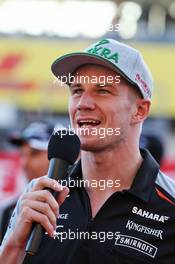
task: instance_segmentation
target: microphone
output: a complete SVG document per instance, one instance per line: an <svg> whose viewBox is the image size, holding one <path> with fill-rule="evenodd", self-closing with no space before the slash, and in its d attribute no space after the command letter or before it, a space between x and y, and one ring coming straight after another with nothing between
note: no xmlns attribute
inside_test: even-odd
<svg viewBox="0 0 175 264"><path fill-rule="evenodd" d="M48 159L50 160L48 172L48 177L57 181L61 180L66 177L67 173L68 167L74 163L78 157L80 150L80 141L77 135L72 133L68 133L71 131L69 130L63 129L57 131L53 133L50 139L48 146ZM44 232L44 228L39 223L35 223L31 234L27 243L26 250L25 250L27 254L31 255L35 255L38 251ZM51 189L47 188L52 194L55 198L56 198L58 194L59 193Z"/></svg>

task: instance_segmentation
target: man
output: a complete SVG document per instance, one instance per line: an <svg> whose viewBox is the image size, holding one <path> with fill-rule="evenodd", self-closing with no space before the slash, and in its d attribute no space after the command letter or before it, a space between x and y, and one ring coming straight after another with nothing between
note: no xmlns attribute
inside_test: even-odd
<svg viewBox="0 0 175 264"><path fill-rule="evenodd" d="M66 55L56 60L51 67L55 77L73 75L69 82L70 88L69 112L72 125L77 132L85 129L85 133L79 133L81 144L81 159L72 169L66 179L75 179L78 184L74 187L63 187L53 180L43 177L31 183L25 193L20 199L12 218L8 231L2 245L0 260L7 259L9 264L21 263L25 256L25 247L33 222L39 222L46 230L38 254L30 259L31 263L62 263L66 264L93 263L131 263L135 264L146 263L175 263L174 243L175 239L175 215L174 182L159 171L159 167L147 150L139 150L139 139L143 122L147 117L150 109L152 90L152 79L148 69L138 51L130 47L111 39L104 39L94 44L83 52ZM43 189L48 187L58 192L57 202L48 191ZM105 182L105 188L102 189L100 185L101 181ZM101 137L101 130L106 132L105 137ZM84 187L80 186L83 180L87 183Z"/></svg>
<svg viewBox="0 0 175 264"><path fill-rule="evenodd" d="M53 131L54 127L50 123L43 121L38 122L33 122L26 128L21 132L14 132L10 134L8 139L11 144L19 148L21 160L22 169L25 175L28 182L35 178L41 177L43 175L47 174L48 168L47 148L49 139ZM6 206L1 208L0 225L0 241L1 243L5 233L12 213L16 205L17 200L16 198L12 200Z"/></svg>

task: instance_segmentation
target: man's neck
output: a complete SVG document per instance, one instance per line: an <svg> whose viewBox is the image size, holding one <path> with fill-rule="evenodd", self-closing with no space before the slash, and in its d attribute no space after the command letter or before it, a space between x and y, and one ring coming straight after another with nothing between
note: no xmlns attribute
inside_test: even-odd
<svg viewBox="0 0 175 264"><path fill-rule="evenodd" d="M86 190L90 198L92 217L95 217L98 212L103 205L109 198L113 193L126 189L130 189L134 178L142 162L142 158L139 149L130 146L126 144L122 150L122 147L118 147L114 149L98 152L92 152L82 151L81 154L82 167L83 179L89 182L89 184ZM110 181L110 187L108 186Z"/></svg>
<svg viewBox="0 0 175 264"><path fill-rule="evenodd" d="M98 181L102 180L106 181L106 186L108 180L113 181L113 187L107 188L104 191L108 192L110 188L111 193L117 191L130 188L132 184L134 178L142 162L142 158L140 152L138 148L133 149L125 147L122 151L122 149L113 149L100 152L90 152L82 151L81 155L82 165L83 178L90 182L93 180ZM120 181L116 188L116 180ZM92 192L93 188L90 187L88 191ZM93 191L98 191L98 187L97 189Z"/></svg>

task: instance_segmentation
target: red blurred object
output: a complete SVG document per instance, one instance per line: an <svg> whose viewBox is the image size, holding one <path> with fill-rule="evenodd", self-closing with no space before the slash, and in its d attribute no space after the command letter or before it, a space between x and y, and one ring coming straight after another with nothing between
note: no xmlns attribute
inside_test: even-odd
<svg viewBox="0 0 175 264"><path fill-rule="evenodd" d="M1 72L2 70L5 71L9 71L7 72L14 70L19 64L20 63L23 61L24 57L25 56L21 53L16 54L14 53L10 53L3 57L0 63L0 68Z"/></svg>
<svg viewBox="0 0 175 264"><path fill-rule="evenodd" d="M6 152L2 151L4 152L0 152L0 196L1 204L4 199L5 199L16 195L19 191L19 181L22 174L21 171L20 158L19 153L12 153Z"/></svg>
<svg viewBox="0 0 175 264"><path fill-rule="evenodd" d="M175 179L175 159L164 159L161 165L161 170L168 175L174 179Z"/></svg>

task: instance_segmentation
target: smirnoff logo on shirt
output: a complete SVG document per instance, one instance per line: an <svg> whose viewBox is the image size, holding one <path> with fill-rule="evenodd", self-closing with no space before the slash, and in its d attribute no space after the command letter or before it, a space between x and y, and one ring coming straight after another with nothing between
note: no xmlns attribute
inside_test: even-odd
<svg viewBox="0 0 175 264"><path fill-rule="evenodd" d="M154 220L160 222L164 223L165 221L169 220L170 217L162 215L156 214L150 212L139 208L135 206L132 209L132 213L148 219Z"/></svg>
<svg viewBox="0 0 175 264"><path fill-rule="evenodd" d="M153 258L155 258L158 248L151 244L143 240L136 237L120 234L116 237L115 244L117 246L121 246L130 248L136 250Z"/></svg>

